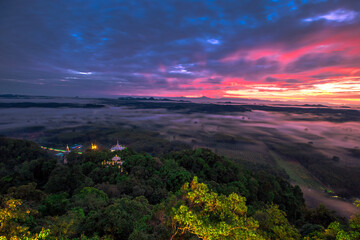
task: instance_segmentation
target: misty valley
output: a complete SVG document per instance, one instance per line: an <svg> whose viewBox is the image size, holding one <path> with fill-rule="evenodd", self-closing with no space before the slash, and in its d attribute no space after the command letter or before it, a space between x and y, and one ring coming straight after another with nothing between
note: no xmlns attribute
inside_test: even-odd
<svg viewBox="0 0 360 240"><path fill-rule="evenodd" d="M59 1L39 0L1 0L0 8L0 240L329 240L360 240L360 0L264 0L260 1L220 0L63 0Z"/></svg>
<svg viewBox="0 0 360 240"><path fill-rule="evenodd" d="M155 213L152 206L175 204L169 194L180 194L182 185L196 177L216 193L228 195L234 192L247 198L248 215L261 222L257 217L267 204L273 203L286 213L288 221L298 228L299 235L294 235L292 239L296 239L301 235L305 236L304 224L314 221L310 215L322 210L333 216L330 220L344 221L359 211L352 202L360 197L360 121L348 121L360 116L358 108L317 105L280 105L273 103L216 101L208 99L185 99L123 98L116 99L50 98L3 95L0 101L0 134L4 136L1 146L2 159L6 162L13 158L8 164L2 162L1 179L2 193L22 199L40 211L36 217L42 226L47 226L52 233L62 231L59 227L65 219L78 218L71 207L81 207L87 219L98 207L103 213L113 200L120 199L117 204L138 204L137 201L147 201L148 207L143 209L156 224L165 228L164 232L152 229L143 232L151 239L167 239L173 230L167 226L168 221L157 219L160 213L172 215L164 210ZM112 166L104 168L97 164L110 160L116 155L108 150L117 142L123 144L127 149L116 154L121 161L121 172ZM89 229L81 229L75 223L73 233L60 233L67 238L74 238L81 232L90 236L94 233ZM118 236L103 226L96 230L95 234ZM129 233L122 232L124 238L136 237L135 228L129 227ZM64 155L49 149L65 152L70 146L72 150L63 161ZM6 138L29 140L34 143L19 143ZM36 191L45 191L48 197L34 196ZM47 204L55 204L59 209L43 209ZM72 146L81 146L81 152L76 152ZM84 220L78 219L78 224L91 224ZM76 205L78 201L86 201L85 205ZM22 156L22 151L29 152L30 156ZM46 155L53 160L46 164ZM56 221L48 216L60 216ZM73 173L82 177L74 179ZM47 150L38 150L37 145ZM290 191L288 197L283 191ZM133 223L141 224L135 218ZM98 148L91 150L95 143ZM22 195L21 191L30 192ZM289 200L290 194L295 199ZM11 146L12 150L4 148ZM160 181L166 185L155 182Z"/></svg>

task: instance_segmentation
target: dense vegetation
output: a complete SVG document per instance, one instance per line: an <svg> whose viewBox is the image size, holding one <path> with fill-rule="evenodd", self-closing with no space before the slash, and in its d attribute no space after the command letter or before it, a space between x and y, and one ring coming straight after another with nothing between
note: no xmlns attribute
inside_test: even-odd
<svg viewBox="0 0 360 240"><path fill-rule="evenodd" d="M64 164L46 153L35 143L28 141L0 138L0 183L1 187L0 236L5 239L91 239L254 239L359 239L360 217L356 216L347 223L321 205L318 209L306 209L300 188L292 186L282 178L261 170L249 171L238 164L221 157L206 149L175 151L156 158L146 153L138 153L131 149L115 153L106 150L96 151L87 151L81 155L71 152L68 156L68 163ZM117 167L101 165L103 160L110 160L117 153L124 162L122 171Z"/></svg>

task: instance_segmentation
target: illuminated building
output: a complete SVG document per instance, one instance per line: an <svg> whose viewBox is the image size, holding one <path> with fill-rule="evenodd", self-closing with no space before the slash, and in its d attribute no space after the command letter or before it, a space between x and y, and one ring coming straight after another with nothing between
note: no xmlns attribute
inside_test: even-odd
<svg viewBox="0 0 360 240"><path fill-rule="evenodd" d="M70 147L67 145L65 150L61 149L58 149L49 147L41 146L42 149L47 150L53 152L59 152L55 155L60 159L62 159L64 164L66 164L68 163L67 159L67 155L71 152L70 149L71 148L73 150L77 150L81 149L82 145L77 144L72 147ZM77 154L82 154L82 152L78 151L73 151ZM97 147L95 144L95 149L97 149Z"/></svg>
<svg viewBox="0 0 360 240"><path fill-rule="evenodd" d="M112 161L119 162L120 160L120 166L122 164L121 159L121 158L116 155L114 155L116 156L112 158Z"/></svg>
<svg viewBox="0 0 360 240"><path fill-rule="evenodd" d="M67 144L65 153L70 153L70 150L68 145Z"/></svg>
<svg viewBox="0 0 360 240"><path fill-rule="evenodd" d="M118 144L120 143L117 141L117 144L110 149L112 152L115 151L121 151L125 149L126 149L126 147Z"/></svg>
<svg viewBox="0 0 360 240"><path fill-rule="evenodd" d="M122 162L120 157L117 155L115 155L112 159L111 161L104 161L103 160L102 165L107 166L117 166L121 171L122 173L123 171L122 166L123 162Z"/></svg>
<svg viewBox="0 0 360 240"><path fill-rule="evenodd" d="M70 152L69 146L67 144L66 149L63 155L63 164L67 164L68 163L67 158L67 156Z"/></svg>

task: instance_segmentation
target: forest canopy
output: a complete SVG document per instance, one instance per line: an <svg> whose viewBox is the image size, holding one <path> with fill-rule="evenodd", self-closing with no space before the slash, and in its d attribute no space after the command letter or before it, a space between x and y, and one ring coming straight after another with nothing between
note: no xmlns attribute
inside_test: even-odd
<svg viewBox="0 0 360 240"><path fill-rule="evenodd" d="M264 169L248 170L239 164L217 155L208 149L184 150L165 154L160 157L154 157L146 153L139 153L129 148L123 151L111 152L107 150L89 150L80 155L71 152L67 157L67 164L44 151L34 142L0 137L0 160L1 210L0 218L1 222L0 235L4 239L72 239L235 239L359 239L360 218L357 214L348 221L338 217L335 213L322 206L316 209L307 209L300 188L292 185L281 177L268 172ZM101 164L110 159L117 154L124 163L121 167Z"/></svg>

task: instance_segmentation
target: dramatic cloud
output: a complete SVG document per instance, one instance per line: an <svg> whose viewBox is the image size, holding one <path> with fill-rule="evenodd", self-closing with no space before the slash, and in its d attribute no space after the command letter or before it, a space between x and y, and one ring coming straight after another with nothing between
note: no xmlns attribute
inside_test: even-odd
<svg viewBox="0 0 360 240"><path fill-rule="evenodd" d="M316 17L308 18L304 19L304 21L309 22L321 20L333 21L338 22L346 22L353 21L359 14L359 13L354 11L341 9L337 9L339 10L332 11L326 14L317 16Z"/></svg>
<svg viewBox="0 0 360 240"><path fill-rule="evenodd" d="M37 0L33 1L20 0L16 1L1 1L0 6L0 93L83 96L129 95L235 97L336 102L357 102L360 98L360 2L356 0L329 0L225 1L172 1L165 1L73 0L53 1Z"/></svg>

